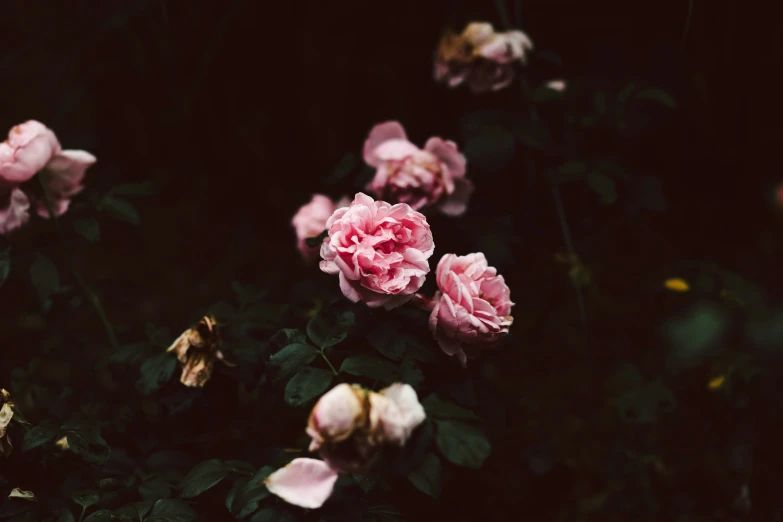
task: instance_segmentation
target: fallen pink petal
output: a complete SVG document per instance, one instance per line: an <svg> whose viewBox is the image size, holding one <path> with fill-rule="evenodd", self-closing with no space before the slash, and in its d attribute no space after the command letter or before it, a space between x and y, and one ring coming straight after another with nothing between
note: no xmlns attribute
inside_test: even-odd
<svg viewBox="0 0 783 522"><path fill-rule="evenodd" d="M274 472L266 478L264 482L269 491L289 503L303 508L316 509L321 507L331 495L339 474L321 460L306 458L297 458L284 467Z"/></svg>

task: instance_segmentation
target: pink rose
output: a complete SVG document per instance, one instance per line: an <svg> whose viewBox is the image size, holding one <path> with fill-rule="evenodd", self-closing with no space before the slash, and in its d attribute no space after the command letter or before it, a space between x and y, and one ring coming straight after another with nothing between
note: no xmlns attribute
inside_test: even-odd
<svg viewBox="0 0 783 522"><path fill-rule="evenodd" d="M26 194L18 188L14 188L4 197L0 196L0 235L4 235L15 229L20 227L29 220L29 212L30 202ZM0 194L4 191L0 187ZM1 202L5 199L5 203Z"/></svg>
<svg viewBox="0 0 783 522"><path fill-rule="evenodd" d="M327 196L319 194L314 194L310 202L302 206L292 218L292 226L294 227L297 237L297 247L305 260L311 261L317 258L319 251L317 247L309 247L306 243L306 239L316 237L325 230L327 220L337 208L347 206L350 202L345 196L336 204Z"/></svg>
<svg viewBox="0 0 783 522"><path fill-rule="evenodd" d="M327 221L326 226L329 235L321 245L321 270L330 274L339 274L340 288L344 295L353 302L362 302L372 308L382 307L390 309L406 303L423 284L429 269L428 259L435 250L431 231L425 217L406 204L392 205L383 201L376 201L362 193L357 193L350 206L337 209Z"/></svg>
<svg viewBox="0 0 783 522"><path fill-rule="evenodd" d="M10 130L6 141L0 144L0 184L18 185L32 178L37 172L45 167L53 156L61 151L61 147L54 133L40 122L31 120L14 127Z"/></svg>
<svg viewBox="0 0 783 522"><path fill-rule="evenodd" d="M467 201L473 190L473 184L465 178L466 161L454 142L435 137L429 139L422 150L409 141L401 124L395 121L390 121L374 126L364 144L363 154L365 161L377 170L374 178L367 186L367 190L379 197L397 203L408 203L415 211L432 206L445 214L455 216L464 213L467 207Z"/></svg>
<svg viewBox="0 0 783 522"><path fill-rule="evenodd" d="M464 367L468 357L473 358L477 357L483 348L491 347L507 332L514 319L510 316L511 308L514 304L510 299L510 292L502 276L498 275L496 269L488 266L485 256L481 252L462 256L445 254L437 266L437 282L439 291L432 300L434 305L429 320L429 327L443 351L449 355L457 355Z"/></svg>
<svg viewBox="0 0 783 522"><path fill-rule="evenodd" d="M330 467L340 472L357 473L366 470L375 460L384 445L404 446L415 428L425 420L426 416L414 389L406 384L395 384L377 393L362 388L356 385L340 384L321 397L311 412L306 431L311 438L310 451L320 451L320 455Z"/></svg>
<svg viewBox="0 0 783 522"><path fill-rule="evenodd" d="M434 77L437 82L446 82L451 89L465 82L473 92L495 91L507 87L512 82L514 75L513 63L527 64L527 54L533 49L533 43L526 34L520 31L509 31L497 34L490 23L469 23L461 35L449 32L441 39L435 60Z"/></svg>

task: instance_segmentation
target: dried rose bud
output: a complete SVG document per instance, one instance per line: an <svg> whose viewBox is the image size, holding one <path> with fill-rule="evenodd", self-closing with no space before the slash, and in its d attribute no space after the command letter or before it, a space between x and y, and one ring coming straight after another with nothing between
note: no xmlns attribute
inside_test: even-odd
<svg viewBox="0 0 783 522"><path fill-rule="evenodd" d="M10 393L4 389L0 389L0 456L9 457L13 447L10 436L7 432L7 428L13 417L14 413L13 408L14 404L10 400Z"/></svg>
<svg viewBox="0 0 783 522"><path fill-rule="evenodd" d="M196 325L182 333L167 350L167 352L175 352L182 367L181 383L189 387L203 387L211 376L215 360L219 360L228 365L234 366L226 361L220 349L221 340L215 318L210 316L204 316Z"/></svg>

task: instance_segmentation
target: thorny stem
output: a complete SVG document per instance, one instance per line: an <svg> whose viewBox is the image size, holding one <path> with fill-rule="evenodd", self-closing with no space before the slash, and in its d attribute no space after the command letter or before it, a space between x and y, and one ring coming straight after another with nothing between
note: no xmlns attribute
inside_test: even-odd
<svg viewBox="0 0 783 522"><path fill-rule="evenodd" d="M325 354L323 349L320 349L319 352L321 356L325 361L335 376L337 376L338 372L329 360Z"/></svg>
<svg viewBox="0 0 783 522"><path fill-rule="evenodd" d="M112 326L108 319L97 295L91 289L77 268L63 233L58 219L54 211L49 194L43 180L39 177L40 182L43 189L44 199L48 213L54 224L56 232L63 246L70 269L73 275L86 297L88 301L100 319L113 350L119 350L119 344L114 334Z"/></svg>

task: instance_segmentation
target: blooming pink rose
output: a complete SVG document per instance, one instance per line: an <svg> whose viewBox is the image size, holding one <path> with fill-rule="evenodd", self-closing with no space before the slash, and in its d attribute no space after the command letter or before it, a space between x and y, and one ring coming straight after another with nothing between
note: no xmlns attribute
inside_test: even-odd
<svg viewBox="0 0 783 522"><path fill-rule="evenodd" d="M53 156L40 174L55 214L59 216L65 213L69 206L71 197L82 191L84 187L81 184L87 169L96 162L96 157L86 151L76 150L66 150ZM49 214L45 202L41 201L37 206L37 212L41 217L48 218Z"/></svg>
<svg viewBox="0 0 783 522"><path fill-rule="evenodd" d="M307 458L297 458L284 467L272 473L263 481L269 491L289 503L298 506L311 509L318 509L331 495L339 474L323 461Z"/></svg>
<svg viewBox="0 0 783 522"><path fill-rule="evenodd" d="M363 193L357 193L350 206L337 209L328 220L326 226L329 235L321 245L321 270L330 274L339 274L340 287L344 295L353 302L362 302L372 308L382 307L390 309L406 303L423 284L429 269L428 259L435 250L431 231L425 217L406 204L392 204L375 200Z"/></svg>
<svg viewBox="0 0 783 522"><path fill-rule="evenodd" d="M32 120L13 127L9 132L8 139L0 144L0 185L18 185L30 179L40 170L44 168L53 156L61 151L61 147L54 133L40 122Z"/></svg>
<svg viewBox="0 0 783 522"><path fill-rule="evenodd" d="M29 220L29 213L30 201L24 192L18 188L14 188L4 197L0 196L0 235L4 235L13 230L20 227ZM4 191L0 187L0 194Z"/></svg>
<svg viewBox="0 0 783 522"><path fill-rule="evenodd" d="M325 230L327 220L337 208L347 206L350 202L347 197L344 197L336 204L327 196L319 194L314 194L310 202L302 206L292 218L292 226L294 227L297 237L297 247L305 260L312 261L318 257L319 249L316 247L309 247L306 242L306 239L316 237Z"/></svg>
<svg viewBox="0 0 783 522"><path fill-rule="evenodd" d="M490 23L469 23L461 35L449 32L443 36L436 54L434 71L435 81L446 82L451 89L465 82L473 92L495 91L507 87L512 82L514 75L513 63L527 64L527 54L533 49L533 43L523 31L509 31L497 34Z"/></svg>
<svg viewBox="0 0 783 522"><path fill-rule="evenodd" d="M422 150L409 141L401 124L395 121L390 121L374 126L364 144L363 154L366 163L377 169L374 179L367 185L367 190L379 197L397 203L408 203L415 211L431 206L446 214L455 216L464 213L467 207L467 201L473 190L473 184L465 178L466 161L454 142L435 137L429 139Z"/></svg>
<svg viewBox="0 0 783 522"><path fill-rule="evenodd" d="M508 328L513 322L510 312L514 303L510 299L510 292L502 276L498 275L496 269L488 266L485 256L481 252L462 256L445 254L437 266L437 282L439 291L432 300L434 305L429 320L429 327L443 351L449 355L457 355L464 367L468 357L477 357L483 348L491 347L504 335L508 333Z"/></svg>

